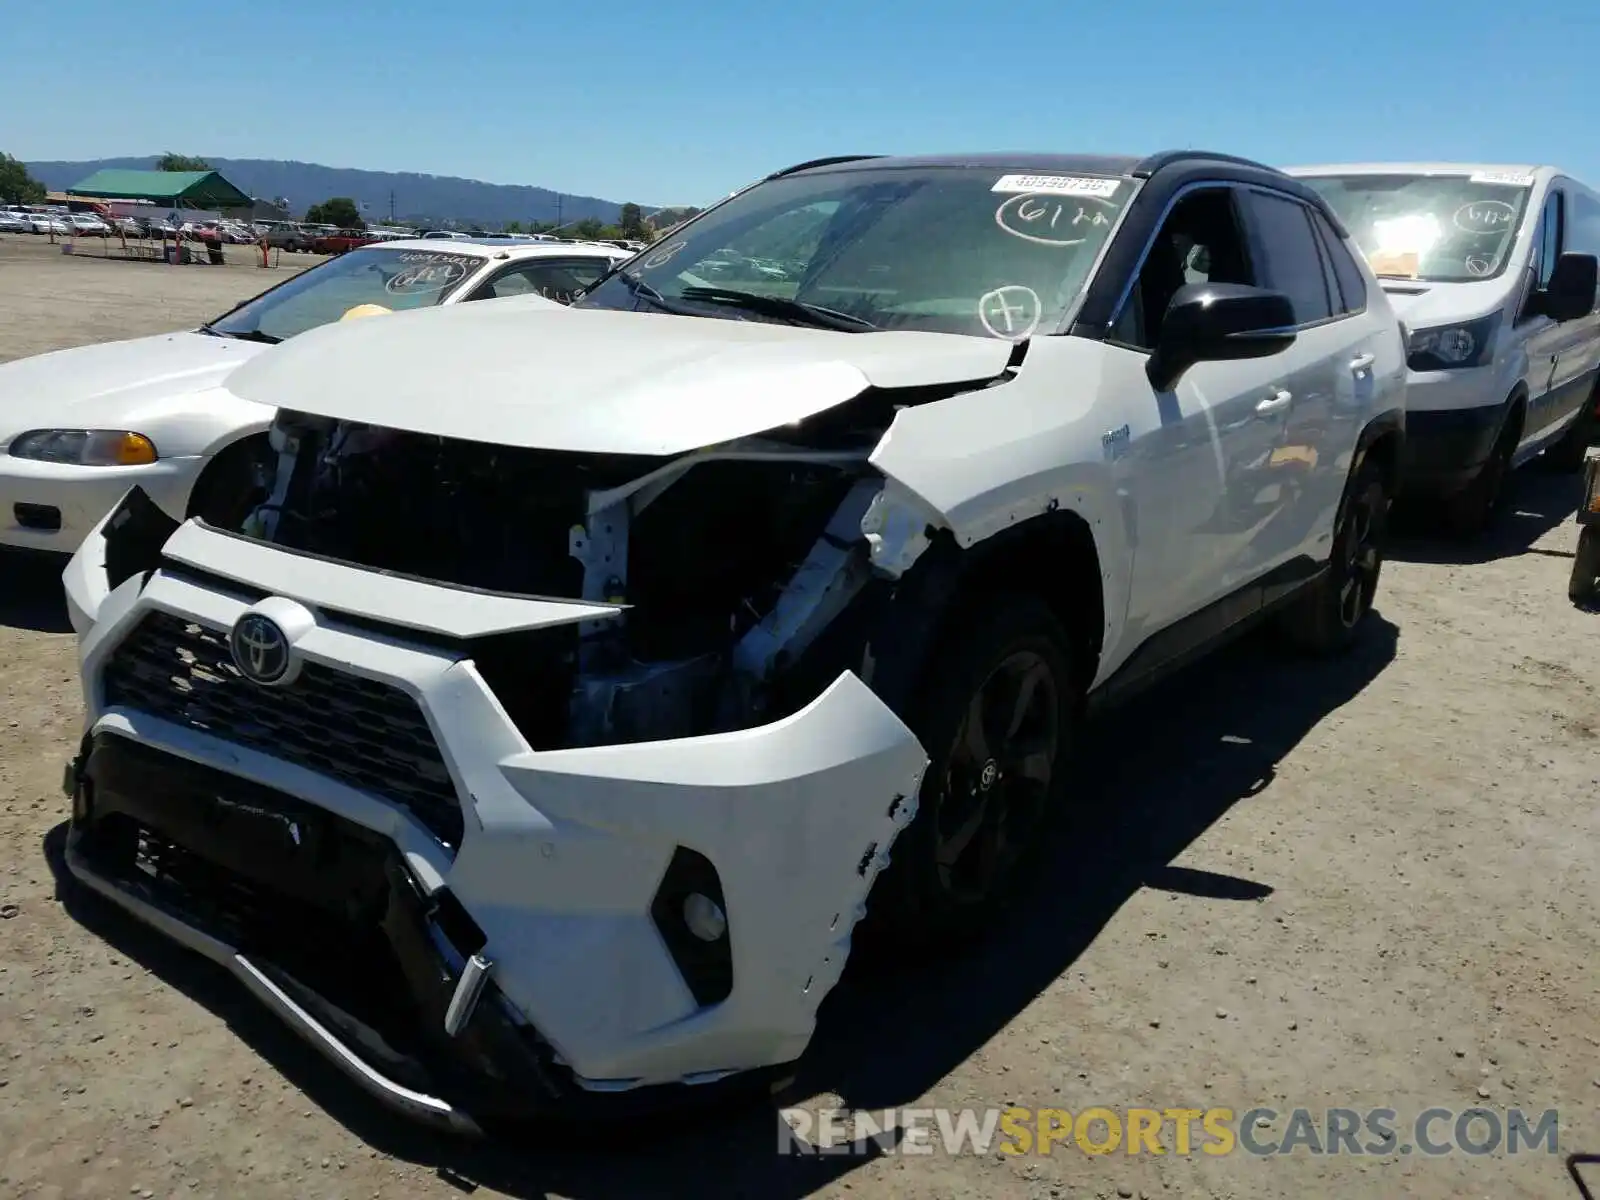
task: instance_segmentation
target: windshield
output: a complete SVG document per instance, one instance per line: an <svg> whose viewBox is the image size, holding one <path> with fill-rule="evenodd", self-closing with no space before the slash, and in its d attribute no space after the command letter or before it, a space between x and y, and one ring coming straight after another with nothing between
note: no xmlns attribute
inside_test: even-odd
<svg viewBox="0 0 1600 1200"><path fill-rule="evenodd" d="M1533 180L1526 176L1358 175L1307 178L1302 181L1321 193L1344 223L1378 276L1441 282L1462 282L1493 277L1503 272L1526 210Z"/></svg>
<svg viewBox="0 0 1600 1200"><path fill-rule="evenodd" d="M338 320L357 306L372 312L371 306L394 311L438 305L485 261L477 256L454 253L377 247L357 250L312 268L211 323L210 330L227 336L283 339Z"/></svg>
<svg viewBox="0 0 1600 1200"><path fill-rule="evenodd" d="M937 167L853 169L785 177L760 183L684 226L583 297L574 307L662 309L720 318L821 324L805 318L808 311L840 328L919 330L1019 339L1039 330L1052 331L1075 305L1094 264L1131 194L1132 184L1121 179L1005 174L990 168Z"/></svg>

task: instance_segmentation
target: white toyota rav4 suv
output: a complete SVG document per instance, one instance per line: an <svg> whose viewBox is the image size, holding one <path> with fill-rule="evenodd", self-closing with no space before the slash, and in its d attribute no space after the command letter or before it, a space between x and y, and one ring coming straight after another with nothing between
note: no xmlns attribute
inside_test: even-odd
<svg viewBox="0 0 1600 1200"><path fill-rule="evenodd" d="M862 920L905 937L974 929L996 910L1042 820L1071 801L1073 743L1089 710L1270 613L1310 649L1338 650L1371 608L1402 442L1406 345L1387 301L1318 193L1267 166L1187 151L1146 158L990 157L825 160L774 174L706 211L561 310L465 305L313 330L231 374L227 389L280 411L270 434L277 468L245 506L174 523L136 490L91 534L65 573L85 681L86 730L65 782L74 802L67 861L79 880L221 964L365 1087L403 1111L451 1124L592 1100L600 1092L666 1099L728 1075L747 1082L800 1056Z"/></svg>

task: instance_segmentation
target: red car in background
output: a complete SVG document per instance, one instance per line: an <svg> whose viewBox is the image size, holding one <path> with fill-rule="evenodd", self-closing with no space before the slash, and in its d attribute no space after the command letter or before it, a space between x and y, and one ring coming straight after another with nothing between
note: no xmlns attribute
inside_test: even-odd
<svg viewBox="0 0 1600 1200"><path fill-rule="evenodd" d="M368 244L376 239L365 231L354 229L343 229L330 233L320 234L313 239L310 247L313 252L325 254L341 254L357 247Z"/></svg>

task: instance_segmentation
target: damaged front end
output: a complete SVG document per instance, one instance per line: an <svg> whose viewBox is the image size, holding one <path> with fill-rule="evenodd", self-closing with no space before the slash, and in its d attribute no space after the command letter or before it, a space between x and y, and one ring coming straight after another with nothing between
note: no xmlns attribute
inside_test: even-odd
<svg viewBox="0 0 1600 1200"><path fill-rule="evenodd" d="M283 411L268 436L276 467L245 513L211 513L176 527L135 490L86 542L65 576L84 667L87 732L67 785L75 798L69 861L78 878L228 969L361 1084L408 1114L464 1127L482 1116L560 1109L601 1093L651 1094L785 1065L803 1052L896 836L912 819L927 754L890 704L871 689L873 636L896 619L895 581L927 546L926 522L868 462L897 406L892 397L868 396L813 423L670 458L622 457L490 445Z"/></svg>

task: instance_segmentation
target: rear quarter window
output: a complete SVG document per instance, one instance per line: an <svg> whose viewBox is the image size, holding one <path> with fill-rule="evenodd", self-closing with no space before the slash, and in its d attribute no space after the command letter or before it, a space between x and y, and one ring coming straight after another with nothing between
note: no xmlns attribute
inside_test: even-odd
<svg viewBox="0 0 1600 1200"><path fill-rule="evenodd" d="M1321 235L1327 252L1332 264L1342 298L1342 309L1348 313L1356 313L1364 310L1367 304L1367 286L1365 276L1349 251L1345 241L1324 214L1312 210L1313 222Z"/></svg>

